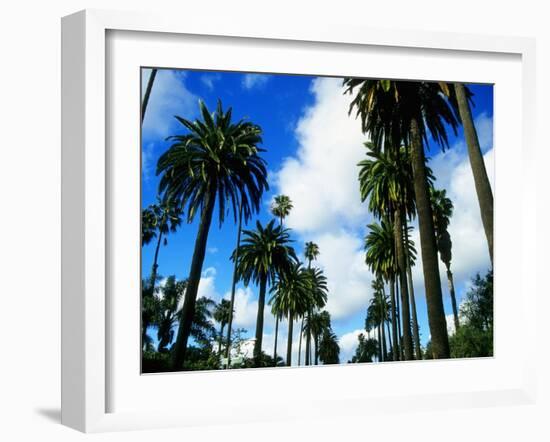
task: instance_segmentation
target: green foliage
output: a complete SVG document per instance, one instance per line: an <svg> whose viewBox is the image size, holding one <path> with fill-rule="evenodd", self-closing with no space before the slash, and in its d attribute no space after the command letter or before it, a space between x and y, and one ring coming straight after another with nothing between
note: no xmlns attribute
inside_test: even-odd
<svg viewBox="0 0 550 442"><path fill-rule="evenodd" d="M280 220L282 225L282 220L288 216L293 207L293 204L290 198L286 195L278 195L274 197L274 200L271 206L271 210L272 214Z"/></svg>
<svg viewBox="0 0 550 442"><path fill-rule="evenodd" d="M294 250L290 245L291 241L288 229L285 229L280 226L275 226L275 221L271 220L264 228L258 220L256 226L256 230L243 230L243 238L239 249L237 261L237 270L239 277L248 285L251 281L258 283L265 277L270 284L273 284L277 276L288 272L293 263L297 263L298 259ZM235 259L236 252L233 252L232 259Z"/></svg>
<svg viewBox="0 0 550 442"><path fill-rule="evenodd" d="M491 269L483 279L478 273L472 280L472 287L467 293L460 310L461 324L458 330L452 335L449 338L450 349L452 358L461 358L486 357L493 356L493 273ZM424 359L432 359L431 342L428 342L425 352Z"/></svg>
<svg viewBox="0 0 550 442"><path fill-rule="evenodd" d="M326 365L333 364L338 364L339 362L340 347L339 346L337 337L333 331L330 329L325 331L322 335L319 345L319 358L322 363Z"/></svg>
<svg viewBox="0 0 550 442"><path fill-rule="evenodd" d="M174 336L174 331L173 329L177 322L180 312L178 306L185 292L187 281L177 281L175 276L173 275L168 277L162 289L162 297L159 301L159 310L155 322L157 326L158 350L160 352L166 352L168 346L173 342Z"/></svg>
<svg viewBox="0 0 550 442"><path fill-rule="evenodd" d="M376 339L368 338L362 333L358 337L358 345L354 355L349 363L369 363L373 362L373 358L377 355L379 351L378 342Z"/></svg>
<svg viewBox="0 0 550 442"><path fill-rule="evenodd" d="M245 220L249 220L253 213L258 212L262 194L268 187L265 161L258 155L265 150L260 148L262 131L260 127L250 122L240 121L236 123L231 122L232 112L231 107L225 113L219 100L216 111L212 115L201 100L199 106L202 119L192 121L176 116L177 120L189 131L183 135L175 135L168 138L173 144L159 159L157 165L157 175L161 175L159 186L159 192L163 199L177 201L180 207L187 207L187 219L190 223L196 214L202 207L206 198L217 198L219 213L219 223L222 224L226 215L226 203L230 201L235 221L240 202Z"/></svg>

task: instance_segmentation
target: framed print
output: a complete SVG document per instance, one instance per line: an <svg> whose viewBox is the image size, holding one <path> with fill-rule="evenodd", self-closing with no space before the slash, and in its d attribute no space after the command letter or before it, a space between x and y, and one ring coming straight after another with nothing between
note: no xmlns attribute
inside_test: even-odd
<svg viewBox="0 0 550 442"><path fill-rule="evenodd" d="M63 19L63 233L62 422L85 432L328 416L379 412L527 403L534 400L534 359L516 357L520 342L527 353L534 353L534 323L523 320L535 296L534 281L526 276L534 218L528 166L533 160L534 45L529 39L363 29L283 26L269 28L198 20L184 26L171 18L87 10ZM505 241L511 228L519 240ZM508 178L522 173L522 185Z"/></svg>

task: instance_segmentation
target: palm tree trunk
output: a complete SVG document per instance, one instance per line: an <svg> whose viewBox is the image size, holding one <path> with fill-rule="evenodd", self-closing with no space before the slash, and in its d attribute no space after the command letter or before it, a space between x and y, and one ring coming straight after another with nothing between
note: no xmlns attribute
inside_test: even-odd
<svg viewBox="0 0 550 442"><path fill-rule="evenodd" d="M218 344L219 346L218 350L218 354L221 358L222 350L223 332L223 330L225 326L226 325L222 323L220 329L220 335Z"/></svg>
<svg viewBox="0 0 550 442"><path fill-rule="evenodd" d="M394 224L394 235L396 243L398 269L401 291L401 303L402 307L401 312L403 332L403 347L405 360L410 360L414 359L411 329L409 296L406 278L405 252L404 247L404 239L402 229L403 224L402 213L399 206L395 209Z"/></svg>
<svg viewBox="0 0 550 442"><path fill-rule="evenodd" d="M395 293L397 310L396 313L398 332L397 340L399 345L398 347L400 360L404 360L403 344L402 340L401 319L400 297L400 293L399 278L395 278Z"/></svg>
<svg viewBox="0 0 550 442"><path fill-rule="evenodd" d="M180 317L178 331L172 363L172 369L177 370L182 369L185 359L188 341L195 311L195 306L206 249L210 225L211 225L213 211L215 203L215 193L209 191L206 195L194 249L188 281L183 305Z"/></svg>
<svg viewBox="0 0 550 442"><path fill-rule="evenodd" d="M148 81L142 104L141 121L143 123L144 118L151 92L154 81L157 74L157 69L152 69Z"/></svg>
<svg viewBox="0 0 550 442"><path fill-rule="evenodd" d="M386 341L384 325L384 312L382 311L382 319L380 324L379 325L379 331L381 330L382 351L382 357L383 361L385 361L387 357L387 352Z"/></svg>
<svg viewBox="0 0 550 442"><path fill-rule="evenodd" d="M426 168L423 143L421 138L417 121L413 118L411 122L411 140L413 177L418 215L422 262L429 323L434 356L435 359L449 358L450 354L445 314L443 304L438 262L438 255L433 224L432 211L426 174Z"/></svg>
<svg viewBox="0 0 550 442"><path fill-rule="evenodd" d="M382 333L380 333L380 323L378 323L377 327L376 325L376 330L378 333L378 360L379 362L383 362L384 360L384 347L382 343Z"/></svg>
<svg viewBox="0 0 550 442"><path fill-rule="evenodd" d="M302 315L302 319L300 329L299 345L298 360L298 366L300 365L301 361L302 342L302 338L304 326L304 318Z"/></svg>
<svg viewBox="0 0 550 442"><path fill-rule="evenodd" d="M287 353L286 358L287 366L291 366L292 358L292 352L293 330L293 317L292 312L289 316L288 323L289 321L288 328Z"/></svg>
<svg viewBox="0 0 550 442"><path fill-rule="evenodd" d="M255 343L253 353L255 364L256 367L260 366L261 355L263 334L264 311L265 303L265 298L267 282L267 275L263 275L260 281L258 307L255 337Z"/></svg>
<svg viewBox="0 0 550 442"><path fill-rule="evenodd" d="M454 321L455 326L455 330L458 330L460 326L459 321L458 311L454 285L453 275L450 269L450 267L447 267L447 271L446 271L448 282L449 289L452 305Z"/></svg>
<svg viewBox="0 0 550 442"><path fill-rule="evenodd" d="M318 365L319 355L318 347L319 345L319 337L320 336L316 335L314 337L314 361L315 365Z"/></svg>
<svg viewBox="0 0 550 442"><path fill-rule="evenodd" d="M309 329L306 333L305 358L305 365L307 366L311 365L311 335ZM310 324L310 312L308 312L308 324Z"/></svg>
<svg viewBox="0 0 550 442"><path fill-rule="evenodd" d="M455 83L454 86L461 120L463 125L466 142L477 195L480 208L482 221L486 235L491 263L493 263L493 195L485 166L476 130L474 124L469 104L465 93L465 89L463 83Z"/></svg>
<svg viewBox="0 0 550 442"><path fill-rule="evenodd" d="M233 272L231 292L230 305L230 309L228 325L227 338L226 354L225 356L228 360L227 364L228 369L230 366L230 362L231 338L232 324L234 308L236 285L238 278L237 263L238 265L238 258L240 247L241 232L242 222L242 200L239 204L239 212L238 225L237 240L235 252L235 256Z"/></svg>
<svg viewBox="0 0 550 442"><path fill-rule="evenodd" d="M392 277L389 282L390 290L391 313L392 331L392 342L393 360L398 362L399 358L398 331L397 326L396 303L395 295L394 278Z"/></svg>
<svg viewBox="0 0 550 442"><path fill-rule="evenodd" d="M407 271L408 283L410 290L410 297L412 314L414 343L416 352L416 358L420 361L422 358L422 352L420 344L419 331L419 327L417 318L417 314L415 296L413 283L412 276L411 264L409 254L408 252L409 248L409 243L408 224L406 218L404 221L405 238L406 244L405 243L406 253L406 263Z"/></svg>
<svg viewBox="0 0 550 442"><path fill-rule="evenodd" d="M388 348L388 354L393 354L391 339L391 335L389 321L386 321L387 342Z"/></svg>
<svg viewBox="0 0 550 442"><path fill-rule="evenodd" d="M277 355L278 335L279 321L279 317L277 314L276 318L275 331L274 350L273 354L274 366L277 366Z"/></svg>
<svg viewBox="0 0 550 442"><path fill-rule="evenodd" d="M157 277L158 265L158 259L161 242L162 236L162 232L159 228L159 234L154 256L151 274L150 280L149 285L150 283L151 296L154 296L155 286L156 281ZM150 324L142 315L142 339L141 344L143 349L145 341L146 340L147 330Z"/></svg>

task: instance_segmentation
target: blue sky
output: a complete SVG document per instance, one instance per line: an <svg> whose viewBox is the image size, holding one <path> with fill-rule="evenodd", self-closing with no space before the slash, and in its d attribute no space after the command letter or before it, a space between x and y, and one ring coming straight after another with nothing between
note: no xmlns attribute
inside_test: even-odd
<svg viewBox="0 0 550 442"><path fill-rule="evenodd" d="M175 120L174 115L190 119L197 117L199 98L213 110L219 97L225 107L232 106L234 119L246 118L262 126L264 157L268 165L270 190L264 194L261 212L246 228L252 228L257 218L264 224L270 220L269 205L273 196L282 193L289 195L295 207L285 223L292 229L295 249L302 256L304 241L313 240L319 244L321 254L317 263L327 274L330 292L327 307L333 318L333 327L340 340L343 362L350 358L357 341L356 336L363 327L366 307L371 296L370 282L373 278L364 264L363 239L372 217L360 202L357 180L357 162L363 158L365 136L361 134L359 122L348 115L349 97L342 94L341 79L291 75L169 70L159 70L152 92L142 130L142 208L155 201L158 183L155 171L157 158L170 146L164 137L184 132L184 128ZM456 136L449 131L451 149L443 153L434 143L430 143L428 155L437 178L437 187L444 187L455 204L455 213L450 228L453 244L453 269L459 303L467 288L471 277L478 271L483 273L489 268L489 259L462 132ZM199 293L217 301L229 295L232 267L228 258L236 244L236 226L230 217L221 228L214 219L210 232ZM165 277L173 274L180 279L187 278L197 229L197 221L183 226L168 238L168 245L160 251L159 272ZM492 125L493 113L493 86L471 85L474 97L473 113L491 181L494 173ZM237 326L247 329L250 337L254 333L257 298L257 288L238 285L235 319ZM420 262L412 272L423 344L429 337ZM264 351L272 352L274 319L265 308ZM143 276L150 274L154 245L143 247ZM452 314L446 281L441 265L446 313ZM280 355L286 343L286 323L280 327ZM146 83L150 71L144 68L142 86ZM412 237L419 244L417 229Z"/></svg>

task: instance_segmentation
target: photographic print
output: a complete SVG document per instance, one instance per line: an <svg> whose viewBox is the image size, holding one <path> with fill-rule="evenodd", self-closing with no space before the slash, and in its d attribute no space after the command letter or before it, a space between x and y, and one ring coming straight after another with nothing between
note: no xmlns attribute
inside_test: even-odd
<svg viewBox="0 0 550 442"><path fill-rule="evenodd" d="M493 85L264 73L149 68L141 68L141 373L310 366L489 357L493 356L493 188L494 173Z"/></svg>

